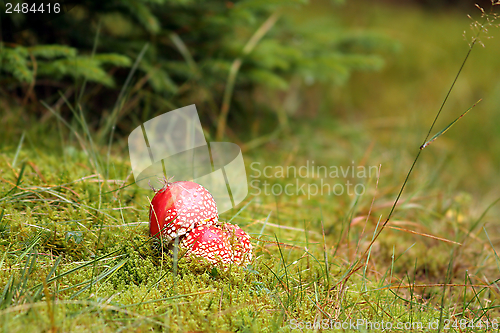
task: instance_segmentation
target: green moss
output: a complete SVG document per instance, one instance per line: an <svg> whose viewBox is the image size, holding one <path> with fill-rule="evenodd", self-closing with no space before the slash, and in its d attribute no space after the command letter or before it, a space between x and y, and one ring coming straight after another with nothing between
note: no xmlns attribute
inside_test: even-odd
<svg viewBox="0 0 500 333"><path fill-rule="evenodd" d="M403 124L400 132L365 124L345 124L325 111L318 119L289 120L293 135L275 139L263 149L249 150L244 157L248 165L256 160L273 166L290 163L299 167L309 160L316 160L317 165L350 165L352 160L365 160L367 165L384 163L377 188L375 179L366 180L366 192L362 197L328 195L309 198L305 195L287 196L259 196L232 221L250 233L255 250L253 262L247 267L214 267L205 261L179 253L177 263L167 248L149 237L147 225L138 223L147 221L148 191L132 186L123 187L94 176L107 158L105 148L97 148L98 161L72 144L59 152L27 145L21 149L16 166L11 168L16 145L0 147L0 211L3 215L0 225L0 326L6 332L88 331L218 331L261 332L290 331L290 321L311 322L326 319L341 321L352 319L431 322L440 318L442 305L443 318L498 318L498 296L495 287L482 287L498 278L498 260L494 251L500 230L496 226L498 210L495 206L475 225L491 201L491 195L478 195L486 188L483 177L490 175L492 185L498 177L492 166L485 162L484 173L461 160L452 140L448 142L452 149L436 144L437 153L429 153L421 160L404 193L390 226L413 231L419 234L386 228L371 248L367 267L354 272L345 280L356 261L369 245L380 217L381 226L412 160L414 144L423 133ZM380 19L389 15L399 23L409 19L411 24L398 23L405 38L404 47L411 47L411 57L398 56L383 74L385 83L373 86L374 78L353 77L358 87L348 87L341 106L354 115L360 108L371 114L384 113L407 106L412 114L434 103L435 95L443 96L432 80L445 81L450 77L439 68L432 72L428 56L439 56L433 47L424 46L435 31L444 31L428 43L441 43L443 38L455 34L439 21L428 20L428 14L383 7L381 16L367 13L371 7L366 4L351 16L368 24L378 24L384 29L394 22ZM115 153L110 159L110 178L131 180L126 155ZM481 144L466 142L468 149L477 149L479 154L488 154L497 147L484 138ZM416 81L403 85L386 84L402 71ZM414 28L432 31L425 43L415 37ZM461 18L451 14L445 21L461 27ZM57 143L60 138L47 127L46 139ZM497 73L486 65L479 72L487 76ZM442 288L449 268L452 287ZM291 179L279 177L275 183L285 187ZM229 211L221 219L231 220L237 211ZM26 168L19 184L15 187L23 164ZM477 137L495 134L485 128ZM458 246L435 237L463 244ZM34 163L42 176L27 162ZM459 175L468 175L465 184ZM477 74L473 82L484 79ZM383 143L370 146L375 139ZM462 44L452 47L462 51ZM430 120L417 118L416 123ZM308 185L318 179L307 179Z"/></svg>

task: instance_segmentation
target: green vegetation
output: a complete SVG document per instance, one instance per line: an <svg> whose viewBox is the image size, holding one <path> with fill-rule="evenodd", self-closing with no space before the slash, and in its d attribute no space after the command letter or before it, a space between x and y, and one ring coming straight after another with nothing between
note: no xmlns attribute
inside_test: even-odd
<svg viewBox="0 0 500 333"><path fill-rule="evenodd" d="M491 326L500 321L498 277L500 268L498 219L500 146L499 99L500 45L483 37L486 48L475 48L432 134L439 132L482 97L483 101L423 152L392 219L371 248L369 244L386 217L433 118L468 49L460 35L470 22L462 12L427 12L416 7L348 3L342 8L342 20L329 2L284 9L282 32L287 23L296 31L308 32L316 38L305 50L319 49L319 40L331 38L327 30L314 34L332 15L339 27L348 27L351 38L340 47L349 54L371 53L371 41L386 66L378 72L353 72L350 81L324 80L269 70L288 87L272 91L255 80L251 93L243 94L247 68L242 67L231 108L228 137L242 145L250 183L263 191L263 181L269 182L269 192L297 182L309 190L288 195L256 195L254 186L242 207L221 215L223 220L232 220L252 235L256 260L248 267L215 268L179 254L173 256L148 236L147 211L152 192L134 186L125 140L115 140L108 148L107 141L113 124L106 119L91 121L101 111L85 92L82 97L83 109L73 107L77 98L65 102L64 94L49 98L42 115L33 115L7 98L8 89L3 87L0 102L2 124L0 155L0 327L3 332L110 331L202 331L287 332L303 323L364 321L413 324L414 331L437 331L436 325L448 323L448 331L499 331ZM117 128L118 137L146 119L190 100L191 94L175 96L175 101L160 108L147 100L161 97L149 95L137 88L143 74L127 88ZM381 167L380 177L348 175L337 178L322 176L295 177L263 174L264 166L296 167L311 165ZM332 185L348 181L365 186L363 195L327 193L312 195L310 189L320 188L322 181ZM194 92L200 85L211 91L211 76L204 72L187 91ZM151 61L151 54L137 56L144 44L139 42L134 54L127 54L131 68L136 60ZM267 66L257 52L278 53L257 48L250 55L254 68ZM368 250L367 265L349 276L353 264ZM86 88L93 97L104 82L97 81ZM214 83L218 104L223 100L224 89ZM215 137L217 121L206 127L208 136ZM248 40L248 31L244 38L229 41L242 47ZM267 110L252 114L253 109L267 101ZM282 47L273 35L267 46ZM11 85L21 80L9 71ZM224 57L234 60L238 53L224 53ZM29 83L20 83L17 88L29 90ZM226 83L228 66L219 80ZM316 73L329 75L323 65ZM244 104L252 95L256 104ZM150 111L133 114L142 108ZM257 21L249 30L258 29Z"/></svg>
<svg viewBox="0 0 500 333"><path fill-rule="evenodd" d="M217 136L219 140L226 133L224 125L229 117L233 131L244 128L252 111L258 115L280 114L281 127L285 127L283 110L269 107L269 103L249 103L255 90L259 87L277 94L288 89L290 82L317 81L339 84L345 82L354 71L378 70L384 65L380 53L395 46L393 42L383 35L362 33L352 34L325 17L321 24L295 26L286 11L303 9L302 1L202 1L128 0L124 1L89 1L74 5L70 11L40 28L41 22L29 19L21 13L5 14L2 24L13 27L2 35L4 43L0 43L0 93L18 95L18 89L23 90L24 100L37 98L53 104L61 98L57 91L62 91L67 99L76 100L85 110L91 127L105 133L110 126L100 123L102 113L112 115L108 118L119 123L121 133L127 133L139 122L148 120L155 114L193 103L205 110L203 115L207 124L218 128ZM136 74L132 86L127 85L130 72ZM123 97L127 97L128 103L117 112ZM63 114L70 113L63 103L59 104ZM133 67L131 58L137 60L137 68ZM12 33L15 28L24 30L17 34ZM83 83L85 94L78 93ZM73 47L64 46L69 39Z"/></svg>

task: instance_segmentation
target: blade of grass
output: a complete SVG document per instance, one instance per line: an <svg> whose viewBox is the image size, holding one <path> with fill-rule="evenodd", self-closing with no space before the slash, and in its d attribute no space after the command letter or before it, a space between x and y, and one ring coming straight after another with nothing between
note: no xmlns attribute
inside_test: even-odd
<svg viewBox="0 0 500 333"><path fill-rule="evenodd" d="M130 84L131 80L137 69L149 46L149 44L145 44L139 54L129 73L123 86L115 103L112 114L110 115L102 133L102 138L106 135L109 130L110 132L108 146L106 168L106 180L109 176L109 166L111 150L111 146L114 134L117 118L118 120L118 114L121 108L121 104L123 103L125 92Z"/></svg>
<svg viewBox="0 0 500 333"><path fill-rule="evenodd" d="M275 12L258 28L243 48L242 55L234 60L229 71L228 77L223 97L222 105L218 121L216 139L216 141L221 141L225 131L226 123L231 103L231 99L236 81L236 77L243 62L243 58L250 53L264 36L274 25L280 16L280 12Z"/></svg>
<svg viewBox="0 0 500 333"><path fill-rule="evenodd" d="M288 274L287 266L281 249L280 244L276 235L275 233L275 237L276 241L283 265L285 272L286 286L286 290L287 292L289 298L290 296L290 288Z"/></svg>
<svg viewBox="0 0 500 333"><path fill-rule="evenodd" d="M455 253L455 248L453 248L448 266L442 293L440 308L439 321L438 333L440 333L443 328L444 307L445 303L446 295L446 289L451 280L452 271Z"/></svg>
<svg viewBox="0 0 500 333"><path fill-rule="evenodd" d="M78 266L58 275L51 278L46 281L47 284L62 278L75 272L79 270L94 264L94 262L99 261L106 258L119 253L122 249L119 249L103 255L85 263ZM30 288L31 290L43 287L43 283L40 283Z"/></svg>
<svg viewBox="0 0 500 333"><path fill-rule="evenodd" d="M15 168L15 164L16 165L19 153L22 147L23 142L25 137L25 131L23 131L21 138L18 144L14 158L12 164L12 168Z"/></svg>
<svg viewBox="0 0 500 333"><path fill-rule="evenodd" d="M361 260L366 257L369 250L389 222L392 216L411 175L416 164L419 159L420 155L423 150L419 149L407 174L403 182L385 221L360 258L355 261L355 266L350 274L346 275L345 279L349 279L352 274L362 268L365 263ZM484 22L486 22L487 17L485 17L482 25L469 47L464 59L437 113L423 141L422 146L426 143L449 97L473 49L477 42L480 35L484 29ZM346 281L339 281L340 284ZM441 321L440 326L441 328Z"/></svg>
<svg viewBox="0 0 500 333"><path fill-rule="evenodd" d="M485 227L483 227L483 229L490 245L494 253L496 261L497 267L500 273L500 259L495 249L487 232Z"/></svg>
<svg viewBox="0 0 500 333"><path fill-rule="evenodd" d="M259 234L258 238L260 239L261 238L266 226L269 219L272 213L272 210L268 215L265 221L264 222ZM260 240L258 240L256 246L258 247L260 244Z"/></svg>
<svg viewBox="0 0 500 333"><path fill-rule="evenodd" d="M323 242L323 254L325 265L325 275L326 288L329 289L330 287L330 278L329 273L330 269L329 266L329 262L326 244L326 240L325 236L324 225L323 218L324 220L321 204L320 206L321 226L322 230Z"/></svg>
<svg viewBox="0 0 500 333"><path fill-rule="evenodd" d="M93 59L95 55L98 43L101 28L102 20L100 18L96 29L96 33L94 37L93 49L92 50L91 55L91 59ZM77 98L75 107L79 106L85 90L87 82L87 77L85 77L81 88Z"/></svg>
<svg viewBox="0 0 500 333"><path fill-rule="evenodd" d="M92 277L91 279L87 281L89 284L85 287L81 289L77 292L73 294L68 299L72 299L76 297L81 294L88 289L92 290L92 287L98 282L102 280L107 277L108 279L115 273L125 265L130 259L128 256L127 258L123 259L120 261L114 266L110 268L109 268L96 277ZM97 296L97 290L96 292L96 298Z"/></svg>
<svg viewBox="0 0 500 333"><path fill-rule="evenodd" d="M192 72L194 75L198 74L198 69L196 63L193 58L186 45L176 32L174 32L169 35L170 38L181 54Z"/></svg>
<svg viewBox="0 0 500 333"><path fill-rule="evenodd" d="M457 122L471 110L483 99L480 99L473 105L467 110L442 130L437 133L430 139L423 144L420 148L421 150L425 148L446 132Z"/></svg>
<svg viewBox="0 0 500 333"><path fill-rule="evenodd" d="M61 91L59 91L60 96L73 114L75 119L77 120L81 127L83 131L84 137L86 137L88 142L88 148L84 150L90 153L89 157L91 162L93 161L93 166L99 178L102 173L102 168L96 146L93 141L91 133L83 112L81 105L77 105L78 111L74 108Z"/></svg>
<svg viewBox="0 0 500 333"><path fill-rule="evenodd" d="M14 264L18 264L28 253L32 253L31 252L41 239L43 234L39 233L29 242L29 245L21 254L17 259Z"/></svg>
<svg viewBox="0 0 500 333"><path fill-rule="evenodd" d="M42 100L39 102L48 110L53 114L55 115L57 119L65 125L73 134L77 139L81 147L84 151L87 155L88 154L87 150L85 146L84 141L74 127L70 124L57 112L44 101Z"/></svg>
<svg viewBox="0 0 500 333"><path fill-rule="evenodd" d="M246 209L255 198L254 196L250 201L237 212L227 223L231 223L231 220L232 222L234 218L235 218L242 212Z"/></svg>
<svg viewBox="0 0 500 333"><path fill-rule="evenodd" d="M35 302L36 301L40 300L43 295L42 291L47 284L47 282L55 272L62 258L62 256L59 256L56 260L50 271L47 275L45 279L44 285L38 289L38 291L34 294L33 298Z"/></svg>

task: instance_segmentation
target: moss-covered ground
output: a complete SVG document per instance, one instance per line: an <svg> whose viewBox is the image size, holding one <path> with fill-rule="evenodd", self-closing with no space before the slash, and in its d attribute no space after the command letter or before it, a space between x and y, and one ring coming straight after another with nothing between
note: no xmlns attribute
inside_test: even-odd
<svg viewBox="0 0 500 333"><path fill-rule="evenodd" d="M251 235L255 258L248 267L214 267L179 253L172 254L148 235L148 204L153 192L134 186L125 140L114 144L108 156L107 147L95 145L85 127L73 121L69 128L52 116L39 123L16 106L3 103L0 161L0 329L4 332L113 332L117 331L262 332L339 329L345 331L366 331L391 325L393 331L437 331L439 327L452 332L498 331L499 311L499 257L498 198L500 142L499 120L499 44L486 41L486 49L475 49L437 128L442 128L481 97L486 101L422 153L392 219L370 248L370 242L386 218L437 109L468 48L460 35L469 24L464 14L455 12L434 13L394 6L346 5L347 24L381 31L400 43L399 51L389 54L383 72L355 76L347 86L321 90L328 92L312 116L305 111L289 118L290 132L243 153L250 185L248 198L239 207L223 214L220 219L238 224ZM327 176L309 174L307 178L279 172L313 164L317 166L381 168L380 174ZM363 193L312 193L326 183L343 185L362 184ZM303 185L304 191L273 195L290 184L291 192ZM361 257L363 268L352 272Z"/></svg>

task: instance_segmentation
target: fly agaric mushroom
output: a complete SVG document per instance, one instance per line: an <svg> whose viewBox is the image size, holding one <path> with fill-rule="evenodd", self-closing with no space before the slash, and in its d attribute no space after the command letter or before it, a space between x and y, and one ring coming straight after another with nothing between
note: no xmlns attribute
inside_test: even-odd
<svg viewBox="0 0 500 333"><path fill-rule="evenodd" d="M225 223L222 228L226 234L231 247L232 253L232 261L237 264L241 265L250 263L252 256L252 250L253 248L250 242L250 236L238 226L229 223Z"/></svg>
<svg viewBox="0 0 500 333"><path fill-rule="evenodd" d="M204 224L212 225L218 222L218 214L215 201L210 193L202 186L196 183L188 181L179 181L170 183L165 180L165 186L161 189L157 191L151 202L149 214L150 226L150 234L159 238L162 237L168 242L187 233L196 226Z"/></svg>
<svg viewBox="0 0 500 333"><path fill-rule="evenodd" d="M237 226L227 223L221 228L214 225L202 225L198 226L189 232L182 240L180 246L187 250L187 254L193 254L196 256L204 258L212 264L216 264L220 263L225 264L234 263L238 265L248 264L251 260L252 256L252 247L249 235Z"/></svg>
<svg viewBox="0 0 500 333"><path fill-rule="evenodd" d="M200 225L189 232L182 240L180 244L181 248L187 249L187 253L204 258L209 262L213 264L221 263L224 264L229 264L232 260L232 254L226 233L218 227L213 225Z"/></svg>

